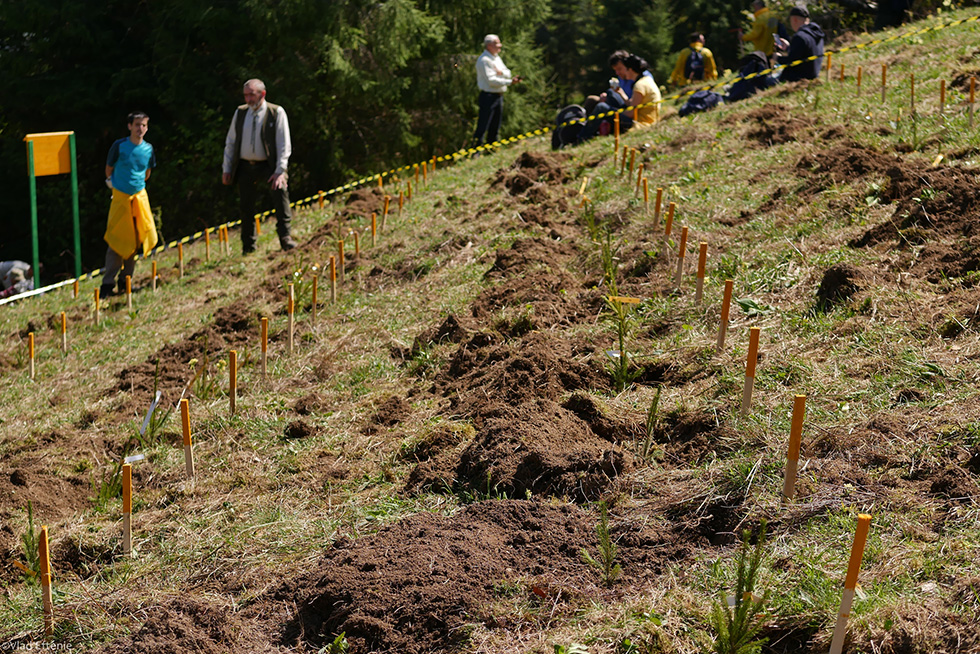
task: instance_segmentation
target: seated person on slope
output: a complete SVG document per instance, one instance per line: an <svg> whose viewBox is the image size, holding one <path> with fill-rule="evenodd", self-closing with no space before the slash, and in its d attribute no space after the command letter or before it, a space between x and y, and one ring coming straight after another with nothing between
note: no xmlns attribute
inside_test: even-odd
<svg viewBox="0 0 980 654"><path fill-rule="evenodd" d="M651 125L659 120L659 103L661 99L661 93L648 69L647 62L638 56L630 54L623 60L624 78L632 84L632 95L627 95L621 86L610 90L608 95L615 97L626 110L620 113L620 130L625 131L631 128L634 124L632 107L638 107L636 122L642 125ZM601 120L594 119L586 122L579 137L579 141L583 142L595 136L600 128L600 124L606 120L612 122L612 117ZM601 102L595 106L590 115L610 112L617 108L606 102Z"/></svg>
<svg viewBox="0 0 980 654"><path fill-rule="evenodd" d="M689 46L681 51L676 61L674 69L669 79L669 83L678 86L683 86L695 82L714 81L718 77L716 65L711 51L704 46L705 36L697 31L690 35Z"/></svg>
<svg viewBox="0 0 980 654"><path fill-rule="evenodd" d="M819 77L824 53L824 34L819 25L810 21L808 9L794 6L789 13L790 26L795 33L790 41L779 37L774 46L779 53L775 60L780 64L787 64L780 74L779 81L788 82L804 79L815 79ZM795 65L788 65L800 60L802 63ZM811 61L807 60L811 57L816 57Z"/></svg>

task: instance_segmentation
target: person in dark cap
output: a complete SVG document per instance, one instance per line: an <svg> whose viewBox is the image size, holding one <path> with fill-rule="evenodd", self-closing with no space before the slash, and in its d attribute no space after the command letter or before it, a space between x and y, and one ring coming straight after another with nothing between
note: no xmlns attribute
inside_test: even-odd
<svg viewBox="0 0 980 654"><path fill-rule="evenodd" d="M802 63L784 68L780 75L780 81L789 82L804 79L816 79L820 73L824 51L824 33L818 24L811 22L808 10L804 7L794 6L789 13L789 24L795 33L790 41L776 36L777 64L789 64L796 61L802 61Z"/></svg>

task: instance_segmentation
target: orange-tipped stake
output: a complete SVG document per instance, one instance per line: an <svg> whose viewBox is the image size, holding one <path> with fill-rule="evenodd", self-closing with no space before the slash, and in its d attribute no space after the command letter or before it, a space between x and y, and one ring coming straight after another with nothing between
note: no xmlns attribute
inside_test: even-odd
<svg viewBox="0 0 980 654"><path fill-rule="evenodd" d="M436 171L437 161L437 157L434 155L431 160L432 162L432 171L433 175L434 175Z"/></svg>
<svg viewBox="0 0 980 654"><path fill-rule="evenodd" d="M827 64L826 77L828 83L831 79L832 61L832 53L827 53L827 57L826 66Z"/></svg>
<svg viewBox="0 0 980 654"><path fill-rule="evenodd" d="M705 242L700 242L699 255L697 273L696 291L695 298L695 305L700 306L702 302L705 274L707 254L708 244Z"/></svg>
<svg viewBox="0 0 980 654"><path fill-rule="evenodd" d="M60 316L61 318L61 334L62 348L63 354L68 354L67 333L67 320L65 312L61 312Z"/></svg>
<svg viewBox="0 0 980 654"><path fill-rule="evenodd" d="M724 289L719 331L716 349L719 353L724 349L725 342L729 321L730 309L734 280L726 280Z"/></svg>
<svg viewBox="0 0 980 654"><path fill-rule="evenodd" d="M750 340L746 366L745 383L743 389L743 394L740 414L743 416L748 415L751 407L752 395L754 384L759 343L759 338L761 331L757 326L750 329Z"/></svg>
<svg viewBox="0 0 980 654"><path fill-rule="evenodd" d="M325 195L324 191L320 190L318 194L319 196L318 200L319 204L319 208L322 210L324 207L325 199Z"/></svg>
<svg viewBox="0 0 980 654"><path fill-rule="evenodd" d="M841 654L846 636L847 624L856 590L857 579L859 574L864 551L870 526L871 516L866 514L859 514L857 528L852 546L842 599L836 623L830 648L830 654Z"/></svg>
<svg viewBox="0 0 980 654"><path fill-rule="evenodd" d="M237 354L237 350L229 350L229 407L230 415L234 415L236 410L237 390L237 375L238 369Z"/></svg>
<svg viewBox="0 0 980 654"><path fill-rule="evenodd" d="M377 220L377 214L372 212L371 223L371 244L372 248L376 246Z"/></svg>
<svg viewBox="0 0 980 654"><path fill-rule="evenodd" d="M428 168L427 164L424 160L422 163L422 172L423 184L426 185L428 184Z"/></svg>
<svg viewBox="0 0 980 654"><path fill-rule="evenodd" d="M643 173L646 164L640 163L638 167L637 174L636 184L634 194L638 196L642 187Z"/></svg>
<svg viewBox="0 0 980 654"><path fill-rule="evenodd" d="M125 275L125 284L127 300L127 310L132 313L132 277L129 275Z"/></svg>
<svg viewBox="0 0 980 654"><path fill-rule="evenodd" d="M675 209L676 206L674 202L669 202L667 214L665 221L665 225L664 236L665 240L669 238L671 234L674 215Z"/></svg>
<svg viewBox="0 0 980 654"><path fill-rule="evenodd" d="M79 282L76 278L73 282L73 298L77 298L79 294Z"/></svg>
<svg viewBox="0 0 980 654"><path fill-rule="evenodd" d="M157 280L157 262L153 260L151 267L151 286L152 292L156 292Z"/></svg>
<svg viewBox="0 0 980 654"><path fill-rule="evenodd" d="M182 279L184 275L184 265L183 246L182 242L177 244L178 252L179 278Z"/></svg>
<svg viewBox="0 0 980 654"><path fill-rule="evenodd" d="M630 150L629 171L631 177L634 172L635 166L636 152L635 148Z"/></svg>
<svg viewBox="0 0 980 654"><path fill-rule="evenodd" d="M387 217L389 212L391 196L385 194L384 198L384 202L382 216L382 225L386 224Z"/></svg>
<svg viewBox="0 0 980 654"><path fill-rule="evenodd" d="M648 181L645 177L643 180L643 193L645 210L649 211L649 192Z"/></svg>
<svg viewBox="0 0 980 654"><path fill-rule="evenodd" d="M883 63L882 65L881 84L881 102L884 103L886 98L887 80L887 64Z"/></svg>
<svg viewBox="0 0 980 654"><path fill-rule="evenodd" d="M624 146L622 152L622 161L620 169L620 175L622 175L625 170L626 164L627 154L629 149Z"/></svg>
<svg viewBox="0 0 980 654"><path fill-rule="evenodd" d="M100 291L97 287L94 291L94 314L95 324L98 326L100 323L101 314L100 307Z"/></svg>
<svg viewBox="0 0 980 654"><path fill-rule="evenodd" d="M790 501L794 499L801 445L801 438L805 411L806 395L795 395L786 467L784 476L783 501Z"/></svg>
<svg viewBox="0 0 980 654"><path fill-rule="evenodd" d="M261 338L261 374L264 380L267 374L268 344L268 317L261 317Z"/></svg>
<svg viewBox="0 0 980 654"><path fill-rule="evenodd" d="M291 283L287 285L288 289L287 309L288 323L288 353L293 355L294 347L294 284Z"/></svg>
<svg viewBox="0 0 980 654"><path fill-rule="evenodd" d="M131 523L132 503L132 465L126 462L122 467L123 517L123 536L122 540L123 554L128 557L132 555L132 527Z"/></svg>
<svg viewBox="0 0 980 654"><path fill-rule="evenodd" d="M331 303L336 303L337 299L337 284L336 261L335 257L331 256L329 261L331 292Z"/></svg>
<svg viewBox="0 0 980 654"><path fill-rule="evenodd" d="M28 336L29 371L29 378L34 381L35 378L35 336L34 332L30 332Z"/></svg>
<svg viewBox="0 0 980 654"><path fill-rule="evenodd" d="M662 205L663 193L663 188L657 187L656 192L654 214L654 228L659 227L659 223Z"/></svg>
<svg viewBox="0 0 980 654"><path fill-rule="evenodd" d="M617 149L620 136L620 114L617 112L614 116L614 121L613 119L614 127L614 134L617 144Z"/></svg>
<svg viewBox="0 0 980 654"><path fill-rule="evenodd" d="M383 191L383 176L379 174L377 178L378 186L379 189Z"/></svg>
<svg viewBox="0 0 980 654"><path fill-rule="evenodd" d="M944 113L945 104L946 88L946 82L944 78L940 82L940 92L939 111L940 115Z"/></svg>
<svg viewBox="0 0 980 654"><path fill-rule="evenodd" d="M675 285L679 290L681 286L687 243L688 235L688 226L683 226L682 228L678 258L677 268L675 276Z"/></svg>
<svg viewBox="0 0 980 654"><path fill-rule="evenodd" d="M255 236L258 237L261 235L261 220L260 216L255 216Z"/></svg>
<svg viewBox="0 0 980 654"><path fill-rule="evenodd" d="M204 231L205 241L205 248L206 262L210 262L211 245L210 234L210 228L206 228Z"/></svg>
<svg viewBox="0 0 980 654"><path fill-rule="evenodd" d="M406 201L411 201L413 196L412 191L412 184L409 180L409 182L407 182L406 197ZM416 180L416 186L418 186L418 182Z"/></svg>
<svg viewBox="0 0 980 654"><path fill-rule="evenodd" d="M969 103L969 127L972 128L974 124L975 89L976 85L976 77L972 76L970 80Z"/></svg>
<svg viewBox="0 0 980 654"><path fill-rule="evenodd" d="M345 271L346 265L345 256L344 241L339 239L338 244L337 264L339 269L340 281L342 284L345 280Z"/></svg>
<svg viewBox="0 0 980 654"><path fill-rule="evenodd" d="M582 182L580 186L579 192L579 196L585 195L584 194L589 182L589 177L585 177Z"/></svg>
<svg viewBox="0 0 980 654"><path fill-rule="evenodd" d="M180 399L180 409L183 433L183 441L185 456L185 466L187 479L194 479L195 473L193 451L189 412L189 403L187 398Z"/></svg>
<svg viewBox="0 0 980 654"><path fill-rule="evenodd" d="M633 110L633 119L634 123L638 122L638 111L639 107L634 105Z"/></svg>
<svg viewBox="0 0 980 654"><path fill-rule="evenodd" d="M843 82L845 78L845 65L842 63L840 67L840 73L839 82Z"/></svg>
<svg viewBox="0 0 980 654"><path fill-rule="evenodd" d="M353 234L354 238L355 250L355 256L358 257L360 256L360 251L359 232L355 230Z"/></svg>
<svg viewBox="0 0 980 654"><path fill-rule="evenodd" d="M400 191L399 192L398 209L399 215L399 219L401 216L405 200L404 192ZM382 232L384 229L384 224L382 224Z"/></svg>
<svg viewBox="0 0 980 654"><path fill-rule="evenodd" d="M857 70L856 83L857 95L860 96L861 92L862 75L863 69L862 71L862 66L858 66Z"/></svg>
<svg viewBox="0 0 980 654"><path fill-rule="evenodd" d="M617 134L614 139L614 151L613 164L615 169L615 164L616 160L620 147L620 138Z"/></svg>
<svg viewBox="0 0 980 654"><path fill-rule="evenodd" d="M51 584L51 570L48 531L48 526L41 526L38 541L39 567L42 596L42 605L45 636L52 636L54 622L53 615L53 606Z"/></svg>

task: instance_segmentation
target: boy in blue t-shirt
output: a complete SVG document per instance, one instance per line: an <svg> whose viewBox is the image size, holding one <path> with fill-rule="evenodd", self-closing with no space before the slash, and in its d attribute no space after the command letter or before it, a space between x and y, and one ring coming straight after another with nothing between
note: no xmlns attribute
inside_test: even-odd
<svg viewBox="0 0 980 654"><path fill-rule="evenodd" d="M100 295L104 297L112 295L118 273L122 270L123 274L119 280L119 290L124 291L125 276L132 276L135 269L135 254L141 245L144 255L148 254L157 244L157 233L145 188L146 182L156 164L153 147L143 139L148 129L148 116L141 112L134 112L128 115L129 137L115 141L109 151L105 170L107 184L112 190L112 199L104 239L108 245L104 274Z"/></svg>

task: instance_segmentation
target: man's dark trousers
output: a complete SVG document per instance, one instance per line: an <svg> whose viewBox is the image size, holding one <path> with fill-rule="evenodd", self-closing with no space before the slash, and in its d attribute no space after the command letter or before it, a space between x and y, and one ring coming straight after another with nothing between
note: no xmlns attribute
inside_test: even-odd
<svg viewBox="0 0 980 654"><path fill-rule="evenodd" d="M280 239L289 235L292 215L287 188L272 189L268 179L275 172L270 160L253 163L242 159L238 167L237 174L240 199L240 215L242 222L241 232L243 252L248 253L254 251L256 246L255 225L254 217L259 199L267 194L273 195L277 220L277 233Z"/></svg>
<svg viewBox="0 0 980 654"><path fill-rule="evenodd" d="M487 133L487 143L497 141L502 117L503 101L503 94L480 91L479 96L479 118L474 138L477 144L483 143L483 133Z"/></svg>

